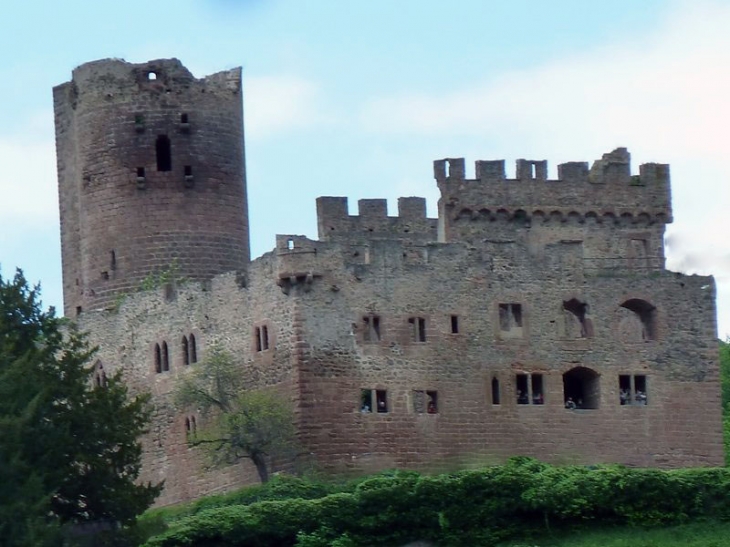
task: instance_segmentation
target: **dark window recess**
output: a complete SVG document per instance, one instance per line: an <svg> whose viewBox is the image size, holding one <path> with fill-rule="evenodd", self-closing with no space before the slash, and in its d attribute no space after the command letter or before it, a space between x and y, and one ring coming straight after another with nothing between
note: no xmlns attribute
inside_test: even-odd
<svg viewBox="0 0 730 547"><path fill-rule="evenodd" d="M360 409L362 413L371 413L373 410L373 395L372 390L368 389L362 389L361 392L361 405Z"/></svg>
<svg viewBox="0 0 730 547"><path fill-rule="evenodd" d="M161 348L162 356L162 371L165 372L170 370L169 361L169 352L167 343L163 341Z"/></svg>
<svg viewBox="0 0 730 547"><path fill-rule="evenodd" d="M544 404L543 376L542 374L531 374L531 394L532 398L531 403L539 405Z"/></svg>
<svg viewBox="0 0 730 547"><path fill-rule="evenodd" d="M117 267L117 263L115 250L111 250L110 253L110 269L115 271Z"/></svg>
<svg viewBox="0 0 730 547"><path fill-rule="evenodd" d="M188 365L190 364L189 347L188 337L184 336L182 338L181 347L182 345L183 364L187 366Z"/></svg>
<svg viewBox="0 0 730 547"><path fill-rule="evenodd" d="M268 350L270 345L269 338L268 328L266 325L259 327L255 327L256 347L256 351L260 352Z"/></svg>
<svg viewBox="0 0 730 547"><path fill-rule="evenodd" d="M187 177L192 177L192 166L187 165L185 166L184 167L184 176Z"/></svg>
<svg viewBox="0 0 730 547"><path fill-rule="evenodd" d="M566 409L595 409L599 408L600 398L600 376L594 370L584 367L576 367L563 374L564 401Z"/></svg>
<svg viewBox="0 0 730 547"><path fill-rule="evenodd" d="M456 334L459 333L459 317L456 315L451 315L450 317L451 331L452 334Z"/></svg>
<svg viewBox="0 0 730 547"><path fill-rule="evenodd" d="M189 117L187 113L182 113L180 118L180 122L184 124L190 123L189 122Z"/></svg>
<svg viewBox="0 0 730 547"><path fill-rule="evenodd" d="M155 344L154 354L155 364L155 372L157 373L161 373L162 371L162 363L161 348L159 344Z"/></svg>
<svg viewBox="0 0 730 547"><path fill-rule="evenodd" d="M137 174L137 178L145 179L145 168L143 167L138 167L136 170Z"/></svg>
<svg viewBox="0 0 730 547"><path fill-rule="evenodd" d="M82 312L82 308L81 306L77 306L76 309L76 316L80 316Z"/></svg>
<svg viewBox="0 0 730 547"><path fill-rule="evenodd" d="M102 271L101 274L101 278L104 280L109 280L109 272L107 271Z"/></svg>
<svg viewBox="0 0 730 547"><path fill-rule="evenodd" d="M370 315L363 318L364 326L364 333L363 338L365 342L377 342L381 340L381 335L380 320L379 316L374 315Z"/></svg>
<svg viewBox="0 0 730 547"><path fill-rule="evenodd" d="M411 326L411 340L415 342L426 342L426 324L424 318L416 317L411 317L408 321Z"/></svg>
<svg viewBox="0 0 730 547"><path fill-rule="evenodd" d="M427 400L426 411L429 414L434 414L438 413L438 395L437 391L426 391Z"/></svg>
<svg viewBox="0 0 730 547"><path fill-rule="evenodd" d="M529 404L528 381L528 374L516 374L516 400L518 404Z"/></svg>
<svg viewBox="0 0 730 547"><path fill-rule="evenodd" d="M497 405L501 404L500 397L500 387L498 378L494 377L491 382L491 388L492 404Z"/></svg>
<svg viewBox="0 0 730 547"><path fill-rule="evenodd" d="M377 411L379 413L388 413L387 394L386 390L375 390L375 395Z"/></svg>
<svg viewBox="0 0 730 547"><path fill-rule="evenodd" d="M185 429L187 435L195 435L197 428L196 420L195 416L189 416L191 417L186 417L185 422Z"/></svg>
<svg viewBox="0 0 730 547"><path fill-rule="evenodd" d="M621 405L634 405L643 406L648 404L646 375L619 375L619 396Z"/></svg>
<svg viewBox="0 0 730 547"><path fill-rule="evenodd" d="M189 337L189 360L191 364L197 363L197 345L195 336L191 333Z"/></svg>
<svg viewBox="0 0 730 547"><path fill-rule="evenodd" d="M156 142L156 149L157 171L169 171L172 169L171 148L170 138L165 135L158 135Z"/></svg>

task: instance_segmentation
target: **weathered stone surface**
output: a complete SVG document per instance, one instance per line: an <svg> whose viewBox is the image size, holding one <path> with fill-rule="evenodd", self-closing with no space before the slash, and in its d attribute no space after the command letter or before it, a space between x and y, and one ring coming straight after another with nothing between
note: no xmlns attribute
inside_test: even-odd
<svg viewBox="0 0 730 547"><path fill-rule="evenodd" d="M334 472L363 472L386 468L447 469L457 465L496 462L520 453L559 463L621 462L630 465L668 467L723 464L714 280L710 277L681 275L664 270L663 231L671 216L668 166L655 164L641 165L639 177L630 175L628 151L620 148L593 164L574 162L560 166L561 180L547 180L545 161L518 160L518 179L505 181L503 161L477 162L477 180L465 180L463 159L437 160L433 168L441 193L438 219L428 219L421 198L401 198L398 217L389 217L383 200L361 200L359 215L348 215L346 198L324 197L317 200L319 239L279 234L274 250L249 263L238 73L234 70L197 81L176 60L131 65L120 61L93 62L76 69L73 81L55 89L66 314L74 315L100 349L99 358L107 375L121 367L134 391L151 391L157 408L153 425L145 440L143 480L167 480L160 504L173 503L255 481L255 470L247 464L212 471L185 440L192 416L199 428L205 423L195 409L175 409L170 398L176 378L201 363L185 365L193 334L199 360L212 344L220 344L233 354L251 388L273 387L292 400L304 453L295 464L315 464ZM137 292L142 279L175 263L187 281ZM155 138L163 133L172 139L172 172L155 172ZM168 346L169 371L157 372L155 345ZM149 167L151 174L141 190L134 170L139 163ZM186 188L182 166L192 163L195 186ZM116 269L107 267L108 280L99 275L115 249ZM189 114L189 128L178 127L181 110ZM137 112L147 121L141 133L134 121ZM574 410L564 408L568 397L580 406ZM151 83L143 78L152 70L160 76Z"/></svg>

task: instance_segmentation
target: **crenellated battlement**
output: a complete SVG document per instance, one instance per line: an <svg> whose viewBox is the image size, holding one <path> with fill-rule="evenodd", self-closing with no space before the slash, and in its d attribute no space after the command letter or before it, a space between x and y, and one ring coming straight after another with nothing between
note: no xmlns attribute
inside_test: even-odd
<svg viewBox="0 0 730 547"><path fill-rule="evenodd" d="M671 222L671 211L669 165L650 163L640 165L639 175L632 175L630 169L630 156L626 148L618 148L595 161L590 168L587 162L569 162L558 165L558 180L548 180L548 161L519 159L516 163L515 179L506 178L504 160L475 162L475 179L465 179L464 158L448 158L434 162L434 175L441 191L440 214L446 222L464 211L511 211L522 210L571 212L582 216L599 214L616 216L629 215L636 218L648 216L666 223Z"/></svg>
<svg viewBox="0 0 730 547"><path fill-rule="evenodd" d="M317 210L319 239L323 241L375 239L402 239L414 241L436 241L437 219L428 219L426 212L426 202L424 198L416 197L402 197L398 199L398 217L387 216L387 199L362 199L358 201L358 215L348 215L348 199L344 197L318 197L317 202Z"/></svg>

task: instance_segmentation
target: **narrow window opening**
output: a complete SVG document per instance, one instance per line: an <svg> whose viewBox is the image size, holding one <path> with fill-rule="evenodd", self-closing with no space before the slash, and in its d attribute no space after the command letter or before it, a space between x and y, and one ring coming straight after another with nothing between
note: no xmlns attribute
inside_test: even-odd
<svg viewBox="0 0 730 547"><path fill-rule="evenodd" d="M184 124L190 123L189 122L189 118L187 113L182 113L180 118L180 122Z"/></svg>
<svg viewBox="0 0 730 547"><path fill-rule="evenodd" d="M377 413L388 413L387 394L387 390L376 390L375 393L376 397Z"/></svg>
<svg viewBox="0 0 730 547"><path fill-rule="evenodd" d="M288 239L287 242L287 249L289 250L293 250L294 248L294 240L292 239Z"/></svg>
<svg viewBox="0 0 730 547"><path fill-rule="evenodd" d="M371 413L373 410L373 405L372 390L368 389L362 389L361 392L361 409L360 409L362 413Z"/></svg>
<svg viewBox="0 0 730 547"><path fill-rule="evenodd" d="M154 356L155 362L155 369L156 373L161 373L163 369L162 368L162 358L161 349L159 344L155 344Z"/></svg>
<svg viewBox="0 0 730 547"><path fill-rule="evenodd" d="M543 378L543 374L531 374L532 403L538 405L544 404Z"/></svg>
<svg viewBox="0 0 730 547"><path fill-rule="evenodd" d="M408 319L408 321L411 326L411 340L415 342L426 342L426 327L425 318L413 317Z"/></svg>
<svg viewBox="0 0 730 547"><path fill-rule="evenodd" d="M535 163L531 163L530 166L530 177L531 179L535 179L536 177L536 167Z"/></svg>
<svg viewBox="0 0 730 547"><path fill-rule="evenodd" d="M528 379L528 375L520 373L516 375L516 400L517 404L522 404L526 405L530 403L529 397L528 386L529 384Z"/></svg>
<svg viewBox="0 0 730 547"><path fill-rule="evenodd" d="M438 414L438 395L437 391L426 391L427 401L427 410L426 410L428 414Z"/></svg>
<svg viewBox="0 0 730 547"><path fill-rule="evenodd" d="M454 334L458 334L459 332L459 317L456 315L451 315L450 319L451 325L451 333Z"/></svg>
<svg viewBox="0 0 730 547"><path fill-rule="evenodd" d="M593 327L591 319L589 317L589 305L574 298L563 302L563 306L565 323L565 337L570 339L575 338L589 338L593 337Z"/></svg>
<svg viewBox="0 0 730 547"><path fill-rule="evenodd" d="M110 253L110 267L112 271L116 270L117 266L117 263L115 250L111 250Z"/></svg>
<svg viewBox="0 0 730 547"><path fill-rule="evenodd" d="M191 333L189 337L189 350L190 358L189 360L191 364L197 363L197 347L195 335Z"/></svg>
<svg viewBox="0 0 730 547"><path fill-rule="evenodd" d="M491 383L491 387L492 405L501 405L500 396L500 387L498 378L493 377Z"/></svg>
<svg viewBox="0 0 730 547"><path fill-rule="evenodd" d="M187 177L192 177L192 166L188 165L187 165L185 166L184 167L184 176Z"/></svg>
<svg viewBox="0 0 730 547"><path fill-rule="evenodd" d="M157 80L157 76L156 72L152 71L151 71L147 73L147 78L150 82L151 81Z"/></svg>
<svg viewBox="0 0 730 547"><path fill-rule="evenodd" d="M260 327L256 327L255 329L256 349L257 352L261 352L263 347L262 342L261 333L261 329Z"/></svg>
<svg viewBox="0 0 730 547"><path fill-rule="evenodd" d="M564 401L566 409L595 409L599 408L600 398L600 376L594 371L585 367L576 367L563 374Z"/></svg>
<svg viewBox="0 0 730 547"><path fill-rule="evenodd" d="M501 335L507 337L522 337L523 320L522 305L517 303L504 304L499 304L498 311L498 316L500 331Z"/></svg>
<svg viewBox="0 0 730 547"><path fill-rule="evenodd" d="M364 316L363 320L365 328L364 331L364 342L377 342L381 340L380 320L379 316L374 315Z"/></svg>
<svg viewBox="0 0 730 547"><path fill-rule="evenodd" d="M445 176L448 178L450 175L450 162L449 160L445 160L444 163L444 168Z"/></svg>
<svg viewBox="0 0 730 547"><path fill-rule="evenodd" d="M143 167L137 167L136 171L137 173L137 177L140 178L145 178L145 168Z"/></svg>
<svg viewBox="0 0 730 547"><path fill-rule="evenodd" d="M156 149L157 171L169 171L172 169L171 152L171 146L170 139L165 135L158 135L156 142Z"/></svg>
<svg viewBox="0 0 730 547"><path fill-rule="evenodd" d="M185 422L185 430L187 435L189 435L191 432L191 423L190 419L186 417Z"/></svg>
<svg viewBox="0 0 730 547"><path fill-rule="evenodd" d="M162 371L165 372L170 370L169 365L169 352L167 343L163 341L161 348L162 348Z"/></svg>
<svg viewBox="0 0 730 547"><path fill-rule="evenodd" d="M191 430L193 434L195 434L197 430L197 425L195 416L191 416L190 419Z"/></svg>
<svg viewBox="0 0 730 547"><path fill-rule="evenodd" d="M269 339L268 328L265 324L261 329L262 337L262 346L263 350L268 350L269 348Z"/></svg>
<svg viewBox="0 0 730 547"><path fill-rule="evenodd" d="M189 345L188 338L185 336L182 337L182 343L181 341L182 348L183 362L186 366L190 364Z"/></svg>
<svg viewBox="0 0 730 547"><path fill-rule="evenodd" d="M619 400L621 405L632 405L643 406L648 404L647 391L647 383L645 375L619 375Z"/></svg>

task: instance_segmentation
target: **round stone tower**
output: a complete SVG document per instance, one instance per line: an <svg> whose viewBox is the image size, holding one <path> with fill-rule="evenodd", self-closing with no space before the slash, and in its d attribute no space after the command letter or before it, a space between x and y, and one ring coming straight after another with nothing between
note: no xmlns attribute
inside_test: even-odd
<svg viewBox="0 0 730 547"><path fill-rule="evenodd" d="M63 270L64 308L66 316L77 315L85 310L112 307L119 294L136 290L146 280L167 272L190 279L203 280L223 272L245 269L250 259L246 188L240 67L197 80L176 58L133 64L115 58L86 63L73 70L72 80L54 88L54 98Z"/></svg>

